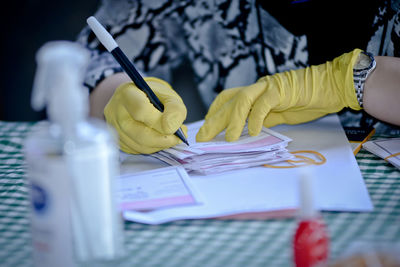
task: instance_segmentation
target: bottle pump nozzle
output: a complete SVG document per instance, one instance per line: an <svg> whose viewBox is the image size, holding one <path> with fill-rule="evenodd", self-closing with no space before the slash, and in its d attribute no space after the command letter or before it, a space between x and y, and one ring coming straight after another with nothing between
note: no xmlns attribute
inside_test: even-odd
<svg viewBox="0 0 400 267"><path fill-rule="evenodd" d="M38 111L47 106L47 112L48 116L51 121L60 125L65 132L69 132L76 123L85 119L88 113L88 93L83 90L83 75L89 59L89 52L83 47L76 43L69 41L53 41L47 43L40 48L36 55L37 65L37 71L35 77L31 102L33 109Z"/></svg>

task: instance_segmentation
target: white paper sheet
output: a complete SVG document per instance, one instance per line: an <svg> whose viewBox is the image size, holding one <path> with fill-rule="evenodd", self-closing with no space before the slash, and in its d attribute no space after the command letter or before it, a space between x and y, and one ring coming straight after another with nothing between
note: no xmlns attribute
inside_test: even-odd
<svg viewBox="0 0 400 267"><path fill-rule="evenodd" d="M255 167L246 169L226 172L212 175L190 175L193 186L198 190L202 197L203 205L192 207L184 207L168 208L145 213L127 211L123 214L125 219L148 224L157 224L179 219L209 218L247 212L274 211L289 209L296 209L298 205L298 168L288 169L274 169L262 167ZM283 125L271 128L275 131L293 139L288 147L289 151L306 150L315 150L324 155L327 161L324 165L314 166L314 172L316 177L314 187L316 205L320 210L343 211L355 211L362 212L371 211L373 207L356 161L337 115L330 115L315 121L299 125ZM137 155L127 156L122 166L122 172L127 172L166 167L166 164L153 158Z"/></svg>

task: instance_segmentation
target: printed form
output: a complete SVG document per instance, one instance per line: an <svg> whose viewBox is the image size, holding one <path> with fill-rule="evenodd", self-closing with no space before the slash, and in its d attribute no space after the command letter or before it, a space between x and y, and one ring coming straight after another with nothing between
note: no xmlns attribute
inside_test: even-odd
<svg viewBox="0 0 400 267"><path fill-rule="evenodd" d="M129 210L136 210L141 211L152 210L166 207L170 207L182 205L192 205L200 203L198 194L191 184L191 183L186 171L181 167L174 167L176 166L130 174L121 175L118 180L118 186L117 195L119 206L122 211Z"/></svg>

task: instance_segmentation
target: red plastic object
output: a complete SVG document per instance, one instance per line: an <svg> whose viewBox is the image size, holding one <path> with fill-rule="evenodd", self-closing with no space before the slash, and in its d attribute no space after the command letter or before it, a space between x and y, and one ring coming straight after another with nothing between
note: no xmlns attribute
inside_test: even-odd
<svg viewBox="0 0 400 267"><path fill-rule="evenodd" d="M321 265L327 262L329 254L329 238L327 234L325 226L322 220L318 219L303 220L299 223L294 239L294 261L296 267L311 267Z"/></svg>

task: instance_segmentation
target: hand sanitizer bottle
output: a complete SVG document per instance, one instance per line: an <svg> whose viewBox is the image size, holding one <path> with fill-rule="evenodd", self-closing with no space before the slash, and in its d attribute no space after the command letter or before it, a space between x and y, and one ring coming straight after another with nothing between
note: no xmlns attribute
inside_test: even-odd
<svg viewBox="0 0 400 267"><path fill-rule="evenodd" d="M88 93L83 90L83 74L89 58L89 52L76 43L65 41L52 41L40 48L37 54L37 66L32 97L32 106L36 111L46 107L49 121L37 123L36 128L27 138L25 145L25 156L27 163L27 173L30 186L31 208L31 225L34 265L43 267L52 266L74 266L79 263L117 259L123 253L122 220L118 210L114 191L116 178L119 172L118 151L114 134L103 121L88 120Z"/></svg>

